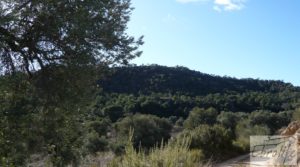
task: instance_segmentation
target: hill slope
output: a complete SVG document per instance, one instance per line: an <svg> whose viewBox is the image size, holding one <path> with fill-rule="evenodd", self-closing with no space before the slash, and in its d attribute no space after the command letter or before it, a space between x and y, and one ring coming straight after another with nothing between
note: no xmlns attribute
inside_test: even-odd
<svg viewBox="0 0 300 167"><path fill-rule="evenodd" d="M184 67L170 67L155 65L150 66L119 67L114 68L114 72L110 78L111 79L104 80L100 83L105 91L108 92L132 94L143 93L141 94L156 93L163 93L180 94L196 96L197 95L204 95L216 93L234 93L257 92L264 92L275 93L288 90L291 91L299 91L299 88L295 87L291 84L280 81L251 79L240 79L216 76L194 71Z"/></svg>

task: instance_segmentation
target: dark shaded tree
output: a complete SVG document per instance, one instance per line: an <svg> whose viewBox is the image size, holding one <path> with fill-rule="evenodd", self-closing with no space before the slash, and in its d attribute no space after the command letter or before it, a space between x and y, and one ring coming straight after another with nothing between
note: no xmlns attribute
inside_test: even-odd
<svg viewBox="0 0 300 167"><path fill-rule="evenodd" d="M83 122L85 118L83 111L87 111L88 105L96 92L96 80L107 74L107 65L126 65L132 59L142 54L137 47L142 44L142 38L136 40L125 32L132 9L130 5L130 0L74 0L70 1L50 0L5 0L0 2L0 64L1 86L0 117L1 123L1 129L0 142L1 146L6 144L3 140L12 142L4 151L0 150L0 158L9 164L21 166L32 153L48 154L54 166L78 165L81 154L82 143L86 128ZM100 144L104 141L91 140ZM21 156L13 156L17 151Z"/></svg>
<svg viewBox="0 0 300 167"><path fill-rule="evenodd" d="M113 0L107 1L97 0L93 1L85 0L66 1L54 0L13 0L11 1L2 1L0 9L0 40L1 70L11 73L18 71L26 71L30 76L33 71L43 69L47 66L57 65L72 66L84 66L94 64L126 64L132 59L141 54L137 49L142 42L141 39L136 40L125 32L131 11L130 0Z"/></svg>

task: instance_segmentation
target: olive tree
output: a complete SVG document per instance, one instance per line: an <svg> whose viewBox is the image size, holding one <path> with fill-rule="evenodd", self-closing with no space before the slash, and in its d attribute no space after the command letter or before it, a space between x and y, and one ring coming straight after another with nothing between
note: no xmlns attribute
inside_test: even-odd
<svg viewBox="0 0 300 167"><path fill-rule="evenodd" d="M142 39L136 39L126 33L127 25L132 8L130 6L130 0L68 0L64 1L58 0L2 0L0 4L0 44L1 70L7 72L24 71L31 75L33 71L53 65L63 65L67 66L76 65L82 66L94 64L127 64L129 60L133 59L141 54L137 47L142 43Z"/></svg>

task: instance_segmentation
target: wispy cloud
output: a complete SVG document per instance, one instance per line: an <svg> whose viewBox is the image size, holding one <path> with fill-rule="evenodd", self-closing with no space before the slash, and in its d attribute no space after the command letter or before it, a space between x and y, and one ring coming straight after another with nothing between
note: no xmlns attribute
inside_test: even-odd
<svg viewBox="0 0 300 167"><path fill-rule="evenodd" d="M220 12L225 11L233 11L242 10L245 6L245 4L247 0L175 0L180 3L185 3L202 2L202 3L209 2L214 3L213 9L216 11Z"/></svg>
<svg viewBox="0 0 300 167"><path fill-rule="evenodd" d="M214 1L215 7L214 5L214 10L221 12L222 11L229 11L240 10L244 8L245 6L246 0L216 0Z"/></svg>

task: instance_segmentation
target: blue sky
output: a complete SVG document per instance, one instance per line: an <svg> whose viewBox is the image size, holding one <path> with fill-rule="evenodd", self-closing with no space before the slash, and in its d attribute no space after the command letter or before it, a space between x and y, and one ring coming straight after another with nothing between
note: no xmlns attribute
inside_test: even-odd
<svg viewBox="0 0 300 167"><path fill-rule="evenodd" d="M282 80L300 86L300 79L299 75L300 67L300 0L132 0L132 5L135 9L132 14L131 20L129 24L128 33L137 37L143 35L145 43L140 49L144 52L141 57L134 60L133 63L138 64L157 64L171 66L181 65L196 70L206 73L224 76L225 75L240 78L253 78Z"/></svg>

